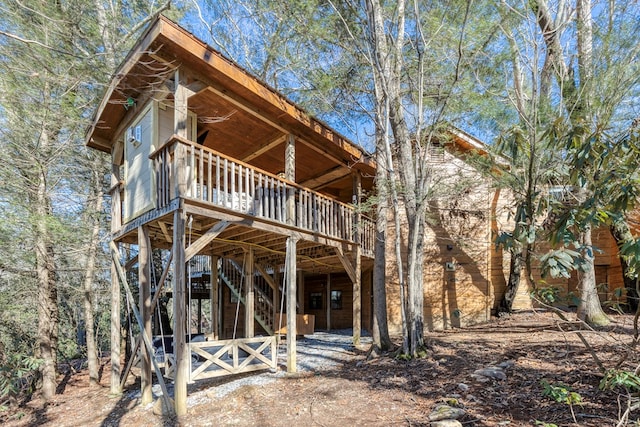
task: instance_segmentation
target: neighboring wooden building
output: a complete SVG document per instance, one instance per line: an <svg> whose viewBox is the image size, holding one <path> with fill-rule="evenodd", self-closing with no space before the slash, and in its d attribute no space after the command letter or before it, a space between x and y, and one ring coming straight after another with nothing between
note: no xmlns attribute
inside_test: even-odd
<svg viewBox="0 0 640 427"><path fill-rule="evenodd" d="M175 410L179 414L186 412L186 383L197 379L276 367L275 329L304 332L295 322L310 320L315 313L318 325L353 328L354 342L358 342L362 327L362 289L370 296L374 223L354 209L364 191L372 190L375 165L366 153L168 19L160 16L144 33L115 74L87 135L87 146L112 155L111 219L112 277L112 390L118 392L120 380L120 289L131 294L126 271L137 266L140 298L137 309L143 330L142 373L142 402L151 401L151 370L153 366L160 381L164 375L175 380ZM173 337L155 339L162 344L162 358L150 340L163 332L151 329L158 297L172 298ZM296 333L287 333L287 370L296 371ZM286 323L280 328L280 302L284 301ZM151 257L157 250L164 251L160 257Z"/></svg>
<svg viewBox="0 0 640 427"><path fill-rule="evenodd" d="M449 139L442 144L431 147L430 161L432 166L435 197L427 214L429 219L424 242L424 305L425 327L429 330L439 330L472 325L488 321L495 312L505 291L509 270L509 254L493 244L500 231L513 231L513 214L515 210L513 199L508 190L496 188L491 179L479 172L468 160L470 156L487 155L487 146L460 130L452 130ZM602 227L593 231L596 277L602 302L624 302L624 296L619 297L623 282L617 247L607 227ZM394 228L391 220L387 242L387 301L390 331L394 334L401 334L400 298L394 244ZM577 293L577 271L568 279L554 279L547 277L542 281L538 264L533 267L538 286L555 286L564 297L569 293ZM531 309L533 305L523 271L521 283L513 309ZM566 298L561 304L572 304L572 298ZM545 249L538 247L540 255Z"/></svg>

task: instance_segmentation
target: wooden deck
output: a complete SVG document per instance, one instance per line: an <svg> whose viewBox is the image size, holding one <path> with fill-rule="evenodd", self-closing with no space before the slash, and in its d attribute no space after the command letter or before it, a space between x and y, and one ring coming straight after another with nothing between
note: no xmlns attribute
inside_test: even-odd
<svg viewBox="0 0 640 427"><path fill-rule="evenodd" d="M361 243L363 256L373 257L375 223L370 219L358 214L354 207L328 197L224 155L211 149L201 146L174 135L150 156L154 163L156 179L157 203L156 209L161 211L173 201L177 192L177 178L179 173L184 173L185 197L186 203L193 203L220 213L239 214L239 218L258 220L262 223L299 231L303 239L316 241L323 240L346 244ZM287 209L285 201L287 197L294 197L295 209ZM184 150L183 156L176 156L177 150ZM177 164L177 158L184 158L184 164Z"/></svg>

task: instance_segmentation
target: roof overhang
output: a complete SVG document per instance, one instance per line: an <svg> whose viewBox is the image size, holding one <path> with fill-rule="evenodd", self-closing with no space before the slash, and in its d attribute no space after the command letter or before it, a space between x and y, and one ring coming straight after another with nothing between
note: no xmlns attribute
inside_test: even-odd
<svg viewBox="0 0 640 427"><path fill-rule="evenodd" d="M359 170L369 176L375 175L375 163L369 154L329 127L309 114L282 95L167 18L160 15L146 30L129 53L114 75L95 114L86 136L86 146L106 152L110 152L115 139L122 131L122 124L137 106L157 94L165 97L172 96L171 78L175 70L184 68L196 79L205 82L208 87L219 95L228 97L227 101L242 104L275 128L292 134L316 151L324 154L347 167Z"/></svg>

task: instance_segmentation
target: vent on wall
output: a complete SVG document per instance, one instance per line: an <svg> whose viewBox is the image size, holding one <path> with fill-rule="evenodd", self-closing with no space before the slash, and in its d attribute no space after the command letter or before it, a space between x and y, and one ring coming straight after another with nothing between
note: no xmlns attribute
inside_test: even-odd
<svg viewBox="0 0 640 427"><path fill-rule="evenodd" d="M433 141L428 148L429 160L430 163L444 163L445 159L445 152L444 148L441 144L434 142Z"/></svg>

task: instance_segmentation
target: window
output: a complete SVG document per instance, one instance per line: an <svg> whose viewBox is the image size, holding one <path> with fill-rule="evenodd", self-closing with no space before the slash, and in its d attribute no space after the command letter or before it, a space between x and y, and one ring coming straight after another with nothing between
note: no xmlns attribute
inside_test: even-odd
<svg viewBox="0 0 640 427"><path fill-rule="evenodd" d="M309 304L309 308L313 310L320 310L324 307L322 302L323 300L321 291L316 293L311 293L310 296Z"/></svg>
<svg viewBox="0 0 640 427"><path fill-rule="evenodd" d="M336 290L332 290L331 293L331 309L333 309L337 310L342 309L342 291Z"/></svg>

